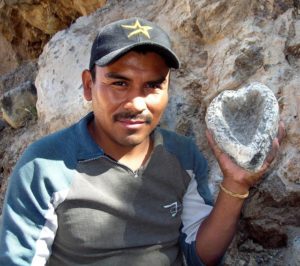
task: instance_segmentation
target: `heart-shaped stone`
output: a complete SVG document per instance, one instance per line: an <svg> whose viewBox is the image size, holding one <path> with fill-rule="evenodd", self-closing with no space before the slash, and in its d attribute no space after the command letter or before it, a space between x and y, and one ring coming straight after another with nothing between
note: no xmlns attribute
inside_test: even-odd
<svg viewBox="0 0 300 266"><path fill-rule="evenodd" d="M207 110L205 119L208 128L213 134L216 142L220 148L234 159L238 165L250 171L255 172L259 170L271 149L273 139L277 136L279 117L279 108L277 100L273 92L267 86L256 82L241 88L236 91L232 90L226 90L221 93L212 101Z"/></svg>

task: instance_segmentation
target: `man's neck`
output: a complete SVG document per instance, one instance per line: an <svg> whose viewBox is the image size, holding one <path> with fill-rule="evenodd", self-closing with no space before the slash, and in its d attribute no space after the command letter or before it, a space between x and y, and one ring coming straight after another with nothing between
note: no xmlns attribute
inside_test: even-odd
<svg viewBox="0 0 300 266"><path fill-rule="evenodd" d="M146 163L150 156L153 148L153 142L152 140L149 136L144 142L134 147L133 147L117 159L117 161L125 165L131 169L132 171L136 171L138 169L143 165Z"/></svg>
<svg viewBox="0 0 300 266"><path fill-rule="evenodd" d="M149 158L151 154L153 147L153 139L149 136L141 143L137 145L129 146L123 146L119 144L115 143L111 141L104 141L99 138L96 133L93 123L90 123L88 126L89 131L93 138L99 146L103 149L104 153L110 157L118 162L127 166L133 171L135 171L141 167Z"/></svg>

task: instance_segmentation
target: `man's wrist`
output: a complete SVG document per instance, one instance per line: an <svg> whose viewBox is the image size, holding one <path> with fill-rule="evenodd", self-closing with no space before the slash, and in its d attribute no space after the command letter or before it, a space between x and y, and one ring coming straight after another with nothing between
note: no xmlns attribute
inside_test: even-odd
<svg viewBox="0 0 300 266"><path fill-rule="evenodd" d="M245 182L241 182L228 178L224 178L224 180L222 182L222 186L228 190L234 193L244 195L249 192L249 190L251 186Z"/></svg>
<svg viewBox="0 0 300 266"><path fill-rule="evenodd" d="M235 198L242 199L246 199L249 195L249 191L245 192L247 193L242 194L234 192L228 189L222 185L222 183L220 183L220 186L219 184L221 190L228 195Z"/></svg>

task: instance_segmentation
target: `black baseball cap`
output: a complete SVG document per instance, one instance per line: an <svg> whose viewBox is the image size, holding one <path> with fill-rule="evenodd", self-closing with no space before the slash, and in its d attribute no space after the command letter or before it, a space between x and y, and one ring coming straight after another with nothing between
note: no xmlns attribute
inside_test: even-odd
<svg viewBox="0 0 300 266"><path fill-rule="evenodd" d="M168 66L175 69L179 68L180 63L176 55L171 48L171 42L167 33L154 23L140 18L130 18L113 22L103 27L96 37L92 46L89 68L92 69L95 64L99 66L104 66L109 64L116 60L131 50L137 47L149 47L150 50L158 53L164 58Z"/></svg>

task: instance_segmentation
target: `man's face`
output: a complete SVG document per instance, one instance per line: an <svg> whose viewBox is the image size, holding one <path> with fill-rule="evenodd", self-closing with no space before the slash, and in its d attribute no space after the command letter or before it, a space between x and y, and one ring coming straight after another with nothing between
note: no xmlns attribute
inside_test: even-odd
<svg viewBox="0 0 300 266"><path fill-rule="evenodd" d="M128 146L135 146L140 144L147 140L149 135L159 122L168 102L169 68L161 56L154 52L140 53L131 51L116 61L104 67L96 66L96 78L93 83L89 71L83 72L84 93L86 100L91 100L95 117L94 126L94 134L100 143L108 144L112 147Z"/></svg>

